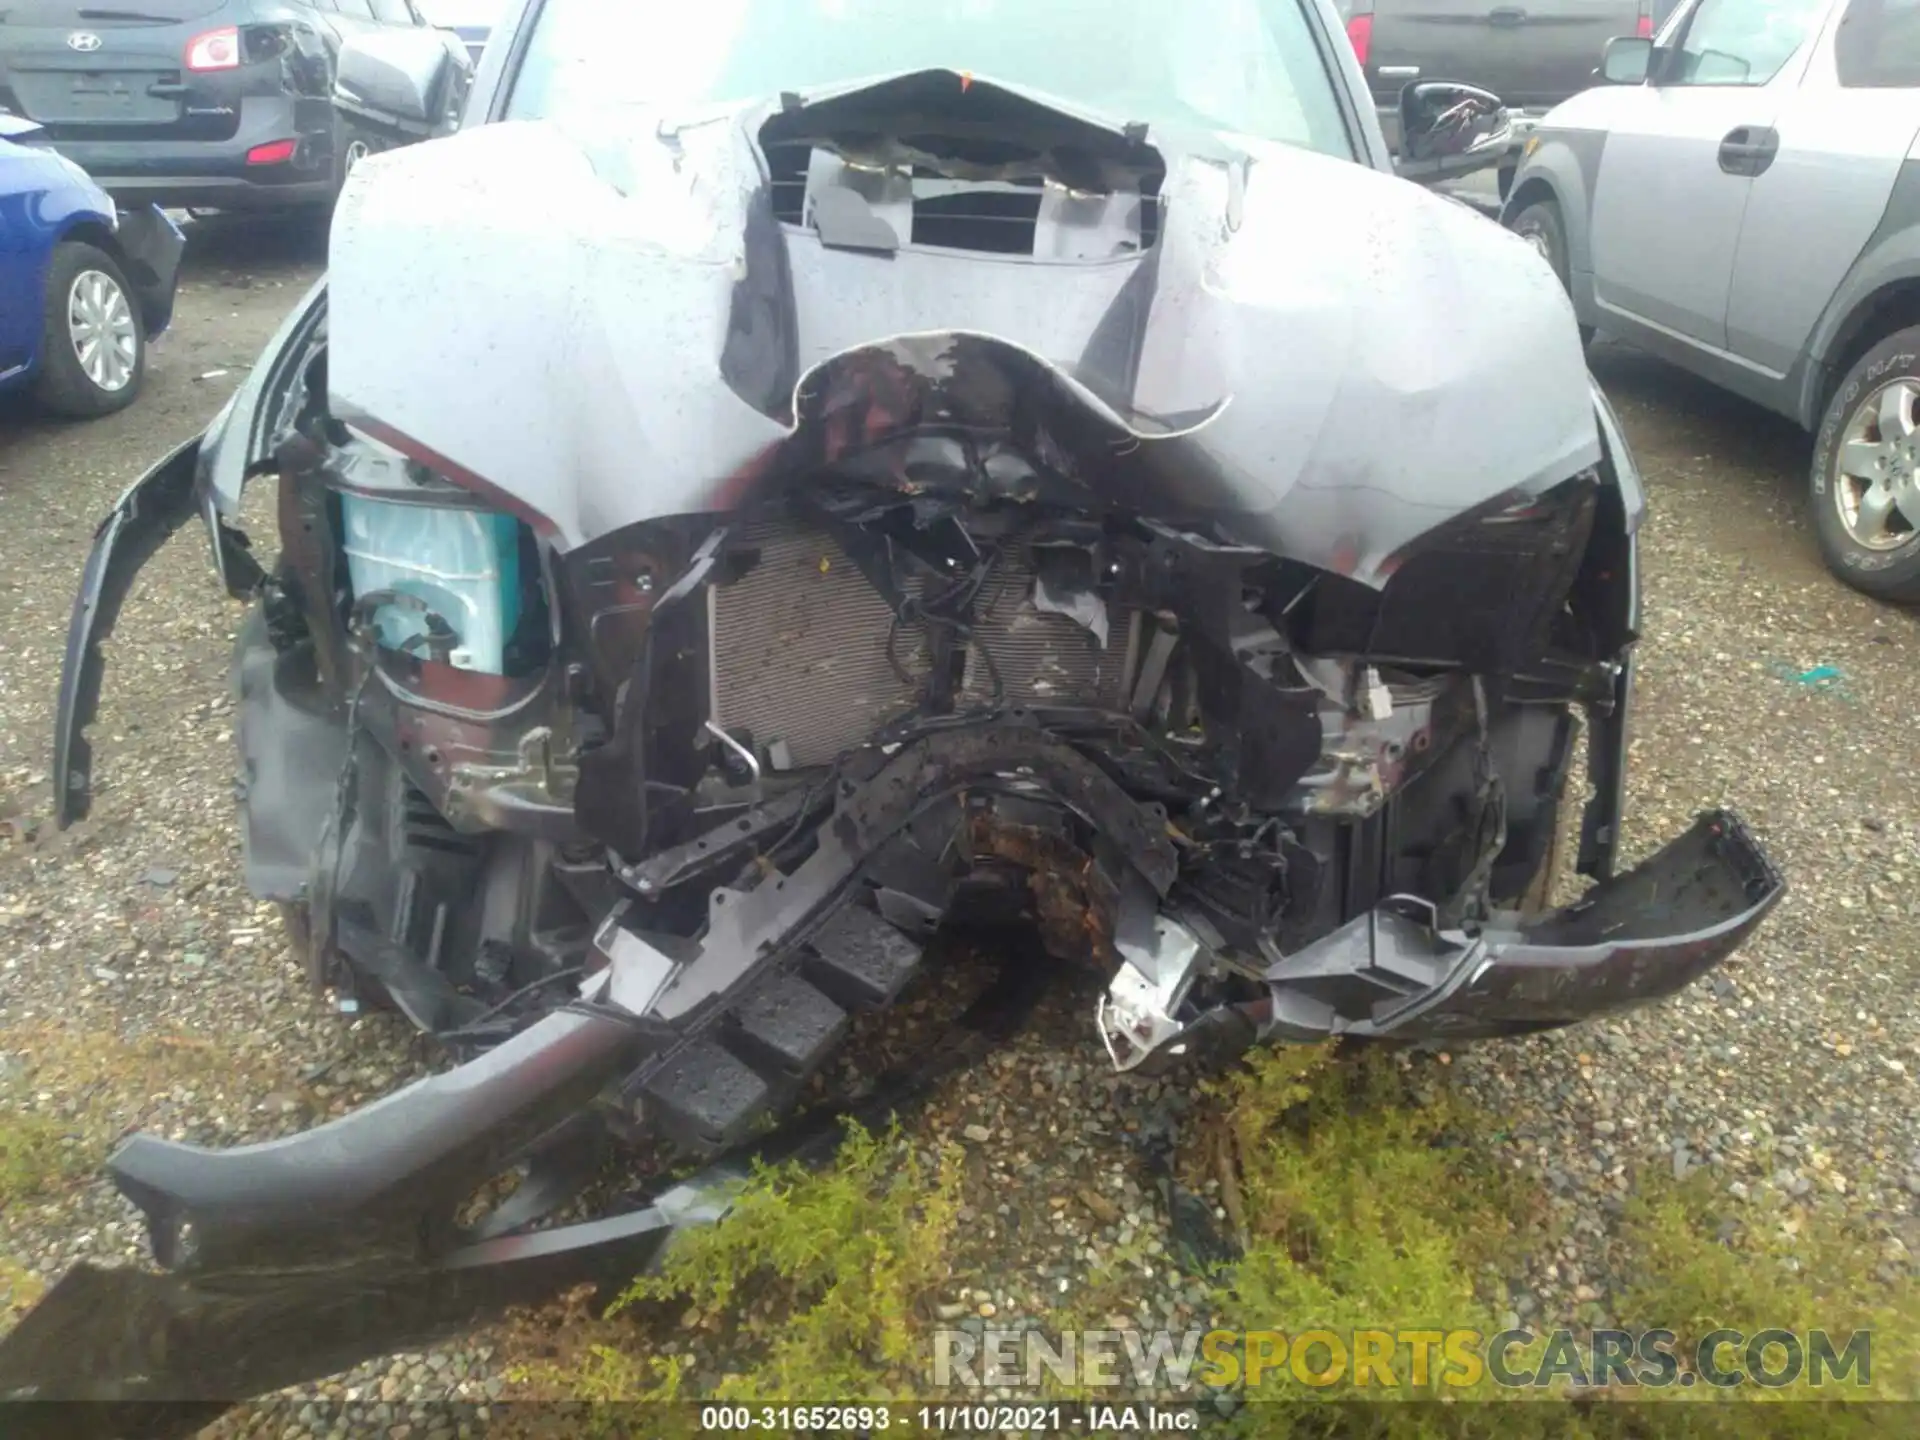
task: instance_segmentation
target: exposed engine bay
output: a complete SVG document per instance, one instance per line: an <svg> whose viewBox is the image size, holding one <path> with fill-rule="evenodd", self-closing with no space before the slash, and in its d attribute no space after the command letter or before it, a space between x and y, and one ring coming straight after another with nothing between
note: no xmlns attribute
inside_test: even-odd
<svg viewBox="0 0 1920 1440"><path fill-rule="evenodd" d="M136 1135L111 1161L165 1265L204 1275L281 1273L313 1262L485 1269L508 1236L570 1264L607 1234L536 1227L574 1193L581 1132L659 1135L696 1154L728 1152L789 1106L861 1009L886 1005L913 984L943 926L1000 922L1035 926L1051 961L1099 976L1091 1027L1118 1071L1163 1074L1220 1064L1256 1044L1336 1037L1482 1038L1546 1029L1672 994L1731 953L1780 897L1782 881L1735 815L1714 811L1630 872L1616 874L1637 597L1638 475L1558 309L1533 319L1530 269L1496 340L1462 323L1449 356L1393 361L1290 304L1287 283L1232 294L1288 183L1345 187L1410 268L1533 265L1495 228L1387 178L1316 156L1221 155L1099 125L976 80L970 122L939 124L952 76L927 75L640 135L619 167L584 172L579 204L615 216L557 277L508 283L526 252L482 178L533 152L581 154L541 127L480 127L427 169L412 151L375 157L342 206L330 290L308 298L229 411L135 488L102 532L74 618L57 756L63 823L86 815L102 637L139 561L194 512L207 519L227 587L253 604L235 652L248 883L287 906L316 984L344 1008L391 1004L466 1063L306 1134L226 1152ZM1434 424L1385 437L1352 426L1402 385L1408 414L1456 403L1494 362L1528 370L1539 422ZM430 261L420 211L459 233L489 304L422 302L404 335L383 315ZM627 296L718 349L657 347L596 380L566 366L606 345ZM544 283L566 294L620 264L613 311L502 340ZM280 551L264 566L233 524L248 475L277 478ZM1563 822L1593 888L1565 910L1546 905ZM513 1164L535 1176L484 1219L454 1218L475 1187ZM455 394L430 362L448 351L496 356ZM687 200L699 222L628 202L650 182ZM1296 267L1335 253L1338 238L1299 237ZM1414 292L1387 294L1406 344Z"/></svg>

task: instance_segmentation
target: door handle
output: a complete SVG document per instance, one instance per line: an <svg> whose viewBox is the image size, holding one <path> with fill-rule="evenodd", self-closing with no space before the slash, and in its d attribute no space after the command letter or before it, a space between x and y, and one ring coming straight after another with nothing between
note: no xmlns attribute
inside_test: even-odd
<svg viewBox="0 0 1920 1440"><path fill-rule="evenodd" d="M1770 127L1740 126L1731 131L1723 138L1718 153L1719 166L1726 174L1756 178L1768 169L1777 154L1779 144L1777 132Z"/></svg>
<svg viewBox="0 0 1920 1440"><path fill-rule="evenodd" d="M1488 10L1487 19L1496 26L1520 25L1527 20L1528 16L1526 9L1516 6L1499 6Z"/></svg>
<svg viewBox="0 0 1920 1440"><path fill-rule="evenodd" d="M1379 76L1384 79L1410 79L1417 78L1421 72L1421 67L1417 65L1381 65L1378 69Z"/></svg>

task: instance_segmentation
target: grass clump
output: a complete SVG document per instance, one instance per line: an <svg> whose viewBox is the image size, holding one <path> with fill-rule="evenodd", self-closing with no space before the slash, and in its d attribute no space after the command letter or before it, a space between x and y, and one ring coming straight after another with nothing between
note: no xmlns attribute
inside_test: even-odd
<svg viewBox="0 0 1920 1440"><path fill-rule="evenodd" d="M1711 1172L1701 1170L1681 1182L1646 1181L1630 1200L1620 1228L1623 1246L1632 1259L1635 1279L1624 1300L1633 1311L1663 1316L1663 1322L1696 1336L1720 1327L1808 1329L1842 1323L1895 1323L1911 1330L1920 1318L1907 1287L1893 1288L1876 1275L1887 1243L1869 1222L1849 1215L1838 1201L1797 1207L1777 1199L1737 1202L1717 1187Z"/></svg>
<svg viewBox="0 0 1920 1440"><path fill-rule="evenodd" d="M1429 1375L1428 1385L1414 1385L1407 1346L1391 1352L1392 1385L1357 1386L1355 1354L1331 1383L1334 1354L1316 1346L1306 1380L1285 1364L1232 1387L1249 1404L1224 1429L1249 1435L1434 1440L1470 1437L1727 1440L1743 1437L1858 1437L1911 1431L1910 1410L1846 1402L1920 1399L1914 1337L1920 1334L1920 1298L1884 1264L1900 1245L1836 1203L1800 1209L1778 1198L1741 1205L1703 1171L1681 1184L1652 1173L1642 1178L1615 1233L1616 1269L1630 1278L1617 1297L1623 1329L1671 1329L1680 1371L1690 1370L1698 1342L1714 1330L1827 1332L1838 1354L1856 1330L1872 1331L1871 1386L1829 1380L1825 1387L1685 1384L1595 1387L1506 1388L1482 1370L1470 1385ZM1548 1238L1537 1194L1499 1163L1490 1123L1447 1094L1423 1094L1390 1056L1376 1051L1339 1063L1323 1054L1281 1051L1261 1058L1222 1087L1245 1254L1221 1272L1216 1306L1224 1324L1239 1329L1323 1330L1348 1341L1355 1330L1499 1332L1504 1301L1477 1276L1498 1277L1503 1257ZM1531 1371L1549 1356L1544 1336L1509 1352L1514 1370ZM1723 1364L1747 1368L1744 1347L1721 1354ZM1766 1361L1777 1372L1787 1352L1773 1348ZM1582 1362L1592 1354L1580 1335L1575 1348Z"/></svg>
<svg viewBox="0 0 1920 1440"><path fill-rule="evenodd" d="M1853 1416L1839 1402L1920 1400L1920 1297L1899 1264L1905 1248L1869 1216L1852 1212L1837 1198L1799 1207L1766 1190L1751 1203L1734 1200L1704 1171L1681 1182L1650 1180L1630 1199L1619 1236L1629 1280L1620 1305L1630 1324L1663 1326L1676 1332L1678 1352L1688 1356L1705 1336L1724 1328L1752 1336L1764 1331L1825 1332L1838 1355L1858 1331L1871 1334L1869 1383L1857 1384L1857 1371L1814 1388L1802 1382L1777 1388L1692 1386L1688 1398L1828 1402L1826 1429L1791 1433L1854 1433L1852 1426L1877 1418L1872 1410ZM1767 1361L1778 1373L1789 1363L1785 1349L1776 1349ZM1721 1363L1746 1368L1745 1356L1729 1349ZM1812 1367L1809 1355L1802 1362L1802 1377Z"/></svg>
<svg viewBox="0 0 1920 1440"><path fill-rule="evenodd" d="M44 1294L45 1286L38 1274L0 1255L0 1336L12 1329Z"/></svg>
<svg viewBox="0 0 1920 1440"><path fill-rule="evenodd" d="M200 1093L201 1100L231 1107L222 1097L229 1089L249 1102L287 1084L281 1060L185 1034L155 1033L131 1036L51 1025L0 1028L0 1048L17 1068L0 1083L0 1222L14 1205L45 1197L92 1175L120 1135L145 1126L177 1087ZM46 1114L44 1105L51 1096L59 1097L61 1115Z"/></svg>
<svg viewBox="0 0 1920 1440"><path fill-rule="evenodd" d="M1367 1395L1391 1375L1388 1392L1411 1399L1486 1393L1487 1385L1450 1385L1437 1347L1417 1367L1417 1342L1399 1340L1402 1333L1476 1329L1489 1336L1501 1328L1486 1276L1498 1277L1498 1260L1539 1225L1537 1196L1517 1182L1475 1133L1475 1119L1447 1094L1421 1092L1389 1053L1374 1049L1337 1061L1325 1050L1280 1049L1263 1055L1220 1087L1235 1193L1227 1200L1243 1231L1244 1255L1221 1273L1215 1311L1230 1329L1326 1332L1345 1340L1357 1331L1389 1331L1394 1345L1372 1353ZM1358 1356L1327 1351L1305 1366L1243 1367L1239 1385L1249 1399L1328 1399L1354 1395Z"/></svg>
<svg viewBox="0 0 1920 1440"><path fill-rule="evenodd" d="M65 1127L44 1116L18 1110L0 1116L0 1211L54 1192L86 1172L95 1157L87 1146L74 1144Z"/></svg>
<svg viewBox="0 0 1920 1440"><path fill-rule="evenodd" d="M684 1302L686 1324L732 1329L764 1344L758 1364L723 1378L712 1394L714 1399L846 1402L906 1395L906 1371L921 1359L914 1328L917 1309L947 1274L947 1250L959 1217L962 1161L958 1147L944 1146L931 1166L895 1132L876 1137L852 1123L833 1166L815 1173L795 1164L760 1169L721 1224L681 1235L657 1274L639 1278L615 1304L614 1311L643 1302Z"/></svg>
<svg viewBox="0 0 1920 1440"><path fill-rule="evenodd" d="M892 1131L876 1136L852 1123L833 1165L817 1172L794 1163L758 1168L721 1223L681 1233L656 1272L637 1279L605 1313L639 1322L617 1334L604 1325L563 1364L522 1369L520 1381L598 1405L694 1397L681 1357L645 1353L650 1336L700 1334L713 1337L713 1348L749 1359L698 1392L698 1398L721 1401L843 1404L911 1397L924 1362L918 1322L923 1305L948 1273L948 1256L960 1209L962 1153L948 1144L929 1161Z"/></svg>
<svg viewBox="0 0 1920 1440"><path fill-rule="evenodd" d="M101 1147L97 1134L77 1134L75 1130L92 1128L79 1123L65 1123L36 1109L31 1070L9 1077L0 1087L0 1217L16 1206L51 1195L85 1175L98 1160Z"/></svg>

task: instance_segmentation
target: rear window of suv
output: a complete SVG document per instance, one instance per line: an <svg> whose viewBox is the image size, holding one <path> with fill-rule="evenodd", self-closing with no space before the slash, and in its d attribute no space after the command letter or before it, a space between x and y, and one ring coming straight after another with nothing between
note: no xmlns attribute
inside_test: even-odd
<svg viewBox="0 0 1920 1440"><path fill-rule="evenodd" d="M19 26L74 27L85 26L97 29L188 21L218 12L226 7L228 0L127 0L123 3L78 4L68 0L14 0L0 8L0 24Z"/></svg>

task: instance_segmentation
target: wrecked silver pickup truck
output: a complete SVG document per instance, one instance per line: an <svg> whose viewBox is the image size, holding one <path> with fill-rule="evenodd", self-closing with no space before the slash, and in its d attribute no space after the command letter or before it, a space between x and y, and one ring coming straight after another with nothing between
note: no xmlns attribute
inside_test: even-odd
<svg viewBox="0 0 1920 1440"><path fill-rule="evenodd" d="M514 6L487 50L460 133L363 161L335 216L329 278L296 309L229 407L130 491L100 531L75 611L58 718L60 822L87 815L103 640L142 560L197 514L227 589L250 605L235 657L247 880L286 907L315 980L346 1005L393 1005L466 1062L302 1135L220 1152L136 1135L110 1161L170 1275L91 1271L63 1282L0 1354L0 1393L242 1394L342 1365L605 1265L636 1267L674 1225L715 1213L698 1180L631 1214L549 1228L581 1129L611 1122L713 1154L788 1107L861 1007L885 1006L916 978L932 935L975 914L1021 915L1059 964L1098 967L1104 989L1087 1020L1119 1070L1166 1075L1278 1041L1515 1036L1671 995L1733 952L1780 897L1783 882L1735 816L1714 811L1629 873L1616 874L1638 593L1639 478L1553 273L1529 248L1464 207L1394 177L1357 67L1324 0L1130 0L1098 11L1113 50L1093 63L1076 40L1092 12L1067 0L937 7L905 2L710 6L642 84L616 5L553 0ZM1543 904L1564 810L1593 888L1567 910ZM277 554L239 532L243 485L277 484ZM1460 126L1465 87L1412 86L1409 126ZM490 1215L467 1202L514 1166L530 1177ZM102 1342L96 1315L131 1317Z"/></svg>

